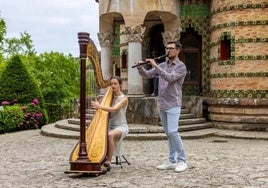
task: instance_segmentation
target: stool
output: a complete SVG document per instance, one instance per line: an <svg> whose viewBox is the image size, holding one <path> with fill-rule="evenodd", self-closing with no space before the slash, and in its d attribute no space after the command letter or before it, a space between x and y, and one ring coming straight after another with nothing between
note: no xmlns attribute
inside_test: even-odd
<svg viewBox="0 0 268 188"><path fill-rule="evenodd" d="M130 164L129 162L123 154L122 142L121 138L120 140L115 142L114 145L114 152L115 162L112 162L112 164L120 165L122 167L120 168L124 168L122 166L122 163L127 163L129 166ZM122 159L123 157L123 161Z"/></svg>

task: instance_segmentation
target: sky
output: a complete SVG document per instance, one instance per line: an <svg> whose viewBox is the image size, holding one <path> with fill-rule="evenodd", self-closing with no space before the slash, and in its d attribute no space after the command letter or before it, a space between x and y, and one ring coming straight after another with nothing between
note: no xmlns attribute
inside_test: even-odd
<svg viewBox="0 0 268 188"><path fill-rule="evenodd" d="M94 0L0 0L0 18L4 19L6 23L7 33L6 38L15 37L20 39L20 33L26 32L31 35L31 38L33 42L34 48L38 54L51 51L63 53L67 55L71 54L75 57L79 57L79 49L77 35L78 32L88 32L98 48L99 46L97 34L99 31L99 12L98 3Z"/></svg>

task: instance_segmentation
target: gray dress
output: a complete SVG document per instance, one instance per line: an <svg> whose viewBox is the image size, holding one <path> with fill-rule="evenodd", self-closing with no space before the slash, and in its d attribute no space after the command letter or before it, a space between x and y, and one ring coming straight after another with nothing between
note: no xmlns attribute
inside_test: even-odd
<svg viewBox="0 0 268 188"><path fill-rule="evenodd" d="M116 129L122 132L122 136L121 136L120 140L124 139L127 136L128 132L129 132L127 123L126 116L127 104L126 106L122 108L118 111L116 112L112 112L110 113L109 124L109 129L111 130ZM121 95L114 97L113 101L111 106L113 106L119 102L121 100L126 97L124 94L121 94Z"/></svg>

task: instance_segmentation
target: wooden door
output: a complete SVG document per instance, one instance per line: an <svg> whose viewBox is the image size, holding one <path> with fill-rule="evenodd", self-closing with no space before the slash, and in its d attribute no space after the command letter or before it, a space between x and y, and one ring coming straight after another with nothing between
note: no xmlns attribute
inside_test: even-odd
<svg viewBox="0 0 268 188"><path fill-rule="evenodd" d="M189 28L185 30L187 31L182 33L181 37L181 41L183 48L179 56L180 58L185 64L187 68L187 74L185 79L183 91L184 91L184 95L202 95L202 60L201 56L202 46L202 37L195 32L193 28Z"/></svg>

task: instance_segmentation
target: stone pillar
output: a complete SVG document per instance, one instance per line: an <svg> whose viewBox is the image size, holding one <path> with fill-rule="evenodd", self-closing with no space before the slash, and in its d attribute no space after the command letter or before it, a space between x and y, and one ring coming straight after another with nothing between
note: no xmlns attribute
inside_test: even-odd
<svg viewBox="0 0 268 188"><path fill-rule="evenodd" d="M101 67L102 71L103 79L106 80L112 77L113 75L113 70L112 53L112 44L114 39L114 35L112 33L108 32L103 32L105 33L98 33L98 38L100 43L101 49Z"/></svg>
<svg viewBox="0 0 268 188"><path fill-rule="evenodd" d="M168 42L173 41L179 41L181 36L180 33L182 31L178 30L175 30L177 31L166 31L162 33L163 41L163 42L165 46Z"/></svg>
<svg viewBox="0 0 268 188"><path fill-rule="evenodd" d="M129 27L125 26L126 39L128 43L128 95L144 95L143 90L143 83L142 78L139 74L137 69L136 68L132 68L132 65L134 65L136 61L142 60L142 42L144 35L145 29L146 28L140 25L136 25L138 26Z"/></svg>

